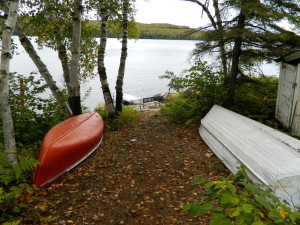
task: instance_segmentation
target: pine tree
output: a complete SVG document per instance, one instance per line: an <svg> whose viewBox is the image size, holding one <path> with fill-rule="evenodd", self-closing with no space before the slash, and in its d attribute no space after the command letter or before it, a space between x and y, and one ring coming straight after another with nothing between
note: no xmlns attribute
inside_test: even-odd
<svg viewBox="0 0 300 225"><path fill-rule="evenodd" d="M203 10L210 19L211 23L198 29L204 32L202 41L198 43L194 53L196 55L201 55L205 53L219 52L219 57L222 61L223 69L227 67L223 66L228 64L227 71L223 71L228 75L224 81L227 91L227 106L233 105L236 85L238 77L246 75L241 71L245 71L257 62L267 61L270 62L283 55L300 48L300 37L282 24L288 24L291 26L300 24L300 6L298 0L289 0L285 1L279 0L226 0L222 1L218 0L183 0L196 3L201 6ZM208 6L213 3L213 7Z"/></svg>

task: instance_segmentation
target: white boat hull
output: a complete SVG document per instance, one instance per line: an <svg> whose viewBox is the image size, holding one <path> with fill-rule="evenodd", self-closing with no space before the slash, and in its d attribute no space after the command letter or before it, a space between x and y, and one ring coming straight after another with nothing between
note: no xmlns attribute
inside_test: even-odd
<svg viewBox="0 0 300 225"><path fill-rule="evenodd" d="M241 164L246 165L249 177L255 182L263 183L272 187L275 195L279 197L283 200L287 200L292 207L296 206L300 206L300 153L298 152L300 148L300 141L255 121L223 108L219 106L214 106L205 117L201 120L201 126L199 130L201 136L210 148L232 173L236 173Z"/></svg>

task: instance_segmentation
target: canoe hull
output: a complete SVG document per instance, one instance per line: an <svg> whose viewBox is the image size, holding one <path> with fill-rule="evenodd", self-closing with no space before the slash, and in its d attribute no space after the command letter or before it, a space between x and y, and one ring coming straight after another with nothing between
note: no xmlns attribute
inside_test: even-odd
<svg viewBox="0 0 300 225"><path fill-rule="evenodd" d="M34 183L38 188L43 188L51 184L55 180L62 175L77 165L92 153L98 147L101 142L104 129L104 123L101 117L98 113L94 113L90 114L82 114L71 118L53 127L46 135L42 143L40 154L38 160L42 163L37 166L34 177Z"/></svg>

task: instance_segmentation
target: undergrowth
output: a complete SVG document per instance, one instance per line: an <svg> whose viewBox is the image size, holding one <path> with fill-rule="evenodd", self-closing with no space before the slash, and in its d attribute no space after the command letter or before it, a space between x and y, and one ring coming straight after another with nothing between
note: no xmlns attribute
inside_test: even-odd
<svg viewBox="0 0 300 225"><path fill-rule="evenodd" d="M170 120L180 123L187 124L198 122L202 119L211 108L215 104L223 106L226 98L226 91L224 83L224 77L222 73L215 71L205 63L201 62L197 62L189 69L184 71L178 76L168 70L161 78L168 79L170 80L169 85L170 89L178 93L172 97L167 99L166 105L162 108L162 113L168 116ZM274 119L275 113L278 82L278 78L270 76L251 76L248 81L241 81L236 85L235 104L229 109L246 116L255 115L264 116L268 119Z"/></svg>
<svg viewBox="0 0 300 225"><path fill-rule="evenodd" d="M124 106L122 112L120 113L114 118L113 119L109 118L109 114L104 105L99 105L99 106L95 108L95 111L99 113L105 122L105 128L108 130L116 130L126 128L131 125L135 123L139 118L139 113L132 107L128 106Z"/></svg>
<svg viewBox="0 0 300 225"><path fill-rule="evenodd" d="M0 148L0 213L0 223L13 224L19 224L19 222L16 218L21 215L25 215L26 211L31 208L30 204L31 200L30 195L36 188L32 186L27 183L27 177L35 167L38 163L35 159L29 156L23 157L18 157L18 164L11 165L9 161L6 153Z"/></svg>
<svg viewBox="0 0 300 225"><path fill-rule="evenodd" d="M212 181L201 178L196 180L194 183L205 187L207 191L200 201L185 205L183 208L184 211L189 211L192 216L198 215L202 216L205 214L210 216L210 225L272 225L276 224L285 225L300 224L300 212L291 210L291 209L286 201L282 202L279 198L273 195L273 191L271 188L264 185L254 183L247 177L246 169L243 165L241 169L236 175L232 174L227 177L221 177L216 181Z"/></svg>

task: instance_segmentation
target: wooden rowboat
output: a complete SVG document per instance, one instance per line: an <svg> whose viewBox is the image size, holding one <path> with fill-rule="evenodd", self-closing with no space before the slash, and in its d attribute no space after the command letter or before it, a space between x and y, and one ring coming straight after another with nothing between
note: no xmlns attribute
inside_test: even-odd
<svg viewBox="0 0 300 225"><path fill-rule="evenodd" d="M38 188L43 188L51 184L52 182L77 165L90 155L100 144L102 139L102 135L104 130L104 124L103 120L99 114L95 112L96 113L88 113L75 116L66 120L52 128L46 135L42 143L40 154L38 160L42 163L37 166L34 177L34 183Z"/></svg>

